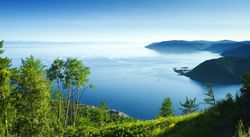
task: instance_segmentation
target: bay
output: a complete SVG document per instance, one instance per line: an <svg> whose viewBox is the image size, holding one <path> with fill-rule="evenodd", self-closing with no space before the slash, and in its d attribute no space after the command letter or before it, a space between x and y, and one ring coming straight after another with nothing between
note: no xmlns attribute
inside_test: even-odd
<svg viewBox="0 0 250 137"><path fill-rule="evenodd" d="M180 101L184 101L186 97L197 98L197 102L202 102L207 85L206 83L195 81L183 76L180 76L173 71L173 67L177 67L177 68L185 66L192 68L206 60L220 57L219 54L204 51L200 52L178 53L159 53L144 47L149 43L129 43L107 42L100 43L94 42L77 43L71 42L66 43L60 42L6 42L4 47L5 51L4 55L12 59L13 67L19 67L21 62L21 58L29 57L30 55L34 55L36 59L40 59L45 64L49 66L52 61L57 57L65 59L68 57L76 57L83 60L85 64L91 68L90 83L94 84L97 88L84 91L81 97L81 103L92 105L97 105L104 100L107 102L109 107L125 113L133 117L140 119L151 119L155 117L164 98L170 97L173 103L174 109L174 113L177 115L181 114L179 109L180 105ZM223 84L212 84L215 94L216 100L218 101L224 98L227 93L234 95L237 93L241 85ZM202 105L199 107L203 108L207 106Z"/></svg>

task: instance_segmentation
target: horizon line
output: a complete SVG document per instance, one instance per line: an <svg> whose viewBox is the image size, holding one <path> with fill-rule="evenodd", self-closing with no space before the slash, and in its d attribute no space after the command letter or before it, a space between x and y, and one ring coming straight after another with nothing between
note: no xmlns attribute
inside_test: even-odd
<svg viewBox="0 0 250 137"><path fill-rule="evenodd" d="M0 40L1 41L7 42L11 42L16 43L14 42L29 43L108 43L106 44L111 43L125 43L123 44L129 43L127 44L132 43L152 43L156 42L171 41L191 41L189 42L196 41L209 41L213 42L220 41L233 41L237 42L250 41L248 40L241 40L225 39L212 40L202 39L196 39L192 40L184 39L165 39L167 40L155 41L96 41L98 40L94 41L55 41L39 40Z"/></svg>

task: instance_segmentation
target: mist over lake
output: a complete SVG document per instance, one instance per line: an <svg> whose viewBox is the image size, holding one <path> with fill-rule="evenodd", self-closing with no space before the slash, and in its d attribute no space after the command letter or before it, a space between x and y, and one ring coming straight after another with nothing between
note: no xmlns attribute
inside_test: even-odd
<svg viewBox="0 0 250 137"><path fill-rule="evenodd" d="M198 103L203 100L206 89L206 83L201 83L179 75L173 71L173 67L181 67L185 66L192 68L206 60L220 57L219 54L205 51L184 53L161 53L145 48L144 48L148 43L61 43L17 42L6 42L4 48L5 52L4 55L12 59L13 67L19 67L21 63L21 59L29 56L34 55L36 59L41 59L44 64L49 65L57 57L61 58L74 57L84 60L84 63L91 68L90 83L94 84L97 88L84 91L81 97L82 104L97 105L104 100L107 102L109 107L125 113L133 117L141 119L151 119L155 117L164 98L170 97L173 103L175 114L180 114L179 106L180 107L179 101L184 101L186 96L191 97L197 97ZM216 100L223 99L228 92L231 92L234 96L241 85L232 85L212 84L214 91Z"/></svg>

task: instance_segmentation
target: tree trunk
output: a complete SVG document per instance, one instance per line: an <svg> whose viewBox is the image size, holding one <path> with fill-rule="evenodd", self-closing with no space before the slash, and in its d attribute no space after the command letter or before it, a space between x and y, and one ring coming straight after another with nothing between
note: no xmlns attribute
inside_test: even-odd
<svg viewBox="0 0 250 137"><path fill-rule="evenodd" d="M5 136L8 136L9 133L8 128L8 119L7 118L8 114L7 113L8 109L6 108L4 108L4 112L5 110L4 114L4 118L5 130ZM3 94L4 106L7 106L6 100L4 95Z"/></svg>
<svg viewBox="0 0 250 137"><path fill-rule="evenodd" d="M7 113L6 111L4 115L6 116L4 116L5 122L5 136L8 136L9 135L8 126Z"/></svg>
<svg viewBox="0 0 250 137"><path fill-rule="evenodd" d="M78 114L79 105L80 101L80 93L78 87L77 90L77 99L75 113L73 125L75 126L76 119Z"/></svg>
<svg viewBox="0 0 250 137"><path fill-rule="evenodd" d="M65 121L64 126L66 127L67 126L69 113L70 107L70 94L71 90L70 92L71 88L70 85L68 89L68 94L67 105L67 109L65 115Z"/></svg>
<svg viewBox="0 0 250 137"><path fill-rule="evenodd" d="M72 89L71 94L72 101L71 106L71 124L73 124L75 120L74 115L74 104L75 106L74 99L74 92Z"/></svg>
<svg viewBox="0 0 250 137"><path fill-rule="evenodd" d="M212 91L213 103L214 103L213 105L215 108L216 104L215 97L214 98L214 93Z"/></svg>
<svg viewBox="0 0 250 137"><path fill-rule="evenodd" d="M59 80L57 81L58 87L59 92L58 90L59 94L58 101L58 118L57 116L58 120L57 118L59 127L61 127L61 91L60 84Z"/></svg>

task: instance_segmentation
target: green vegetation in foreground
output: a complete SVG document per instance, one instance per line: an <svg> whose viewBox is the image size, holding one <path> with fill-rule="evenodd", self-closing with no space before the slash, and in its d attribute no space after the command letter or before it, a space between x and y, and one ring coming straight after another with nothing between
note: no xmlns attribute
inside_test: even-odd
<svg viewBox="0 0 250 137"><path fill-rule="evenodd" d="M225 99L219 102L215 102L212 87L208 86L207 98L203 99L205 103L212 106L204 111L195 112L198 107L196 100L187 98L185 102L181 103L183 112L187 115L179 116L172 115L173 110L170 98L166 98L163 102L158 117L153 120L136 120L126 116L110 112L106 103L102 102L100 106L89 106L80 104L79 99L81 92L94 86L88 83L89 67L84 66L83 62L77 59L69 58L66 61L58 59L55 60L46 72L41 61L32 56L22 60L21 68L10 69L11 61L7 58L0 57L0 136L15 137L13 136L28 137L41 137L45 136L54 137L167 137L249 137L250 133L250 72L243 76L241 80L243 85L241 89L241 93L234 98L229 93ZM58 85L53 90L51 84L53 82ZM66 91L68 94L64 97L61 91ZM1 49L3 42L0 42ZM51 93L54 97L51 99ZM0 50L0 54L4 51Z"/></svg>
<svg viewBox="0 0 250 137"><path fill-rule="evenodd" d="M227 83L240 83L240 79L245 73L250 71L250 58L248 57L223 57L221 58L208 60L200 64L191 71L185 75L191 78L192 79L198 80L206 82Z"/></svg>

